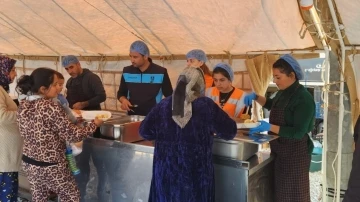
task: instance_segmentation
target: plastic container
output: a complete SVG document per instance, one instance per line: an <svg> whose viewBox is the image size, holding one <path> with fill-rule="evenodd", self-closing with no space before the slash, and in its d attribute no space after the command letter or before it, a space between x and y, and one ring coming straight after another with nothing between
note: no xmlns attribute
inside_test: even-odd
<svg viewBox="0 0 360 202"><path fill-rule="evenodd" d="M322 148L316 147L314 147L311 157L310 170L310 172L316 172L321 170L322 160Z"/></svg>
<svg viewBox="0 0 360 202"><path fill-rule="evenodd" d="M312 154L322 154L322 148L320 147L314 147Z"/></svg>
<svg viewBox="0 0 360 202"><path fill-rule="evenodd" d="M323 118L323 106L322 108L323 102L321 98L321 88L319 87L315 87L314 90L314 96L315 108L316 106L315 111L315 117L318 118Z"/></svg>
<svg viewBox="0 0 360 202"><path fill-rule="evenodd" d="M66 152L66 158L69 164L70 169L73 175L77 175L80 174L80 170L77 168L76 163L76 162L72 153L72 151L71 147L67 147Z"/></svg>

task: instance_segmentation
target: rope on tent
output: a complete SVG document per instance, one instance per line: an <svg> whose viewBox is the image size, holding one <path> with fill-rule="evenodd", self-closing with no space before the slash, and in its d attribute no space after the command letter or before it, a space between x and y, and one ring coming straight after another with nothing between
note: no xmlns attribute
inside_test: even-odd
<svg viewBox="0 0 360 202"><path fill-rule="evenodd" d="M354 46L352 46L351 50L352 60L350 61L351 63L354 62L356 53L357 53L356 47Z"/></svg>
<svg viewBox="0 0 360 202"><path fill-rule="evenodd" d="M162 65L164 66L164 62L167 61L169 65L170 64L171 64L174 59L175 61L174 55L170 55L168 56L160 56L159 59L160 60L162 61Z"/></svg>
<svg viewBox="0 0 360 202"><path fill-rule="evenodd" d="M91 57L87 57L83 56L80 54L79 54L82 59L83 57L85 61L88 66L90 66L92 63Z"/></svg>
<svg viewBox="0 0 360 202"><path fill-rule="evenodd" d="M116 65L118 65L121 60L121 56L119 55L117 55L118 59L116 61Z"/></svg>
<svg viewBox="0 0 360 202"><path fill-rule="evenodd" d="M209 67L213 65L212 60L215 58L213 57L215 56L212 55L208 56L208 63L211 65Z"/></svg>
<svg viewBox="0 0 360 202"><path fill-rule="evenodd" d="M62 72L61 66L62 67L61 61L61 57L62 57L60 54L59 56L55 58L54 63L55 66L56 64L56 71L61 72L59 73L63 73ZM60 71L59 70L60 68Z"/></svg>
<svg viewBox="0 0 360 202"><path fill-rule="evenodd" d="M231 67L232 63L233 59L232 60L232 55L229 51L223 50L226 54L228 57L228 62L230 65Z"/></svg>

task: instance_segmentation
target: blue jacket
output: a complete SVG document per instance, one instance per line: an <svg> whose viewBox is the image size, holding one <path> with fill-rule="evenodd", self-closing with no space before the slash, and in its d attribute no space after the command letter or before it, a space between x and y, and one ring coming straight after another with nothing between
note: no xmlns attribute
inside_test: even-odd
<svg viewBox="0 0 360 202"><path fill-rule="evenodd" d="M133 108L134 112L129 111L129 115L142 115L146 116L154 106L162 100L163 96L167 97L172 95L173 90L168 73L166 68L160 66L150 62L150 66L142 73L138 68L131 66L124 67L122 76L121 81L117 95L118 100L121 96L125 96L129 100L132 105L136 105L139 107Z"/></svg>

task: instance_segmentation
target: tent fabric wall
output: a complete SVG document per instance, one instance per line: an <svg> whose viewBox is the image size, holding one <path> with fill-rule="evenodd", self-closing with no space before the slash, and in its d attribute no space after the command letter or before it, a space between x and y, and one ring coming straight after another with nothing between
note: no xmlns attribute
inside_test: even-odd
<svg viewBox="0 0 360 202"><path fill-rule="evenodd" d="M147 42L153 55L185 54L193 48L201 48L208 54L222 54L226 51L233 55L243 54L249 51L298 49L313 47L314 43L308 32L302 40L299 35L303 22L300 15L297 1L289 1L277 0L267 1L255 0L251 1L245 0L236 1L230 0L140 0L51 0L17 0L3 0L0 9L0 53L8 54L37 55L64 55L68 54L83 55L128 55L129 47L132 42L140 38Z"/></svg>
<svg viewBox="0 0 360 202"><path fill-rule="evenodd" d="M356 45L360 44L360 36L359 38L360 32L360 20L359 22L360 16L360 12L359 14L358 9L360 6L360 0L335 0L337 9L341 17L344 27L346 30L346 36L349 41L350 45ZM333 37L336 38L338 37Z"/></svg>
<svg viewBox="0 0 360 202"><path fill-rule="evenodd" d="M106 101L102 105L102 109L115 110L120 110L120 104L117 100L116 96L120 83L123 67L130 65L130 60L108 61L90 60L84 61L80 61L82 67L89 69L98 75L102 80L107 97ZM30 75L35 68L42 67L47 67L58 71L62 73L66 80L70 78L69 74L61 66L57 60L59 57L52 57L47 60L32 60L28 59L24 60L18 59L16 65L18 75L14 83L10 85L10 95L15 98L18 94L15 92L16 80L25 74ZM232 59L232 65L235 75L233 85L239 88L249 91L251 87L249 75L246 71L245 63L245 59ZM186 65L186 61L184 60L162 61L154 60L154 63L158 64L167 68L171 82L174 88L179 75ZM206 63L212 71L215 65L220 62L230 62L227 60L215 60L213 59Z"/></svg>
<svg viewBox="0 0 360 202"><path fill-rule="evenodd" d="M347 1L339 0L335 0L337 10L343 24L339 27L344 30L342 30L343 37L345 38L345 46L356 46L360 43L360 37L359 39L360 31L360 14L358 11L360 4L360 0L345 0ZM353 55L353 53L357 54L356 53L355 47L353 51L348 51L348 59L345 59L345 70L344 74L349 90L351 102L351 110L352 114L353 126L354 126L358 117L360 112L359 101L360 91L359 86L360 82L359 61L359 55ZM337 36L333 38L338 38Z"/></svg>

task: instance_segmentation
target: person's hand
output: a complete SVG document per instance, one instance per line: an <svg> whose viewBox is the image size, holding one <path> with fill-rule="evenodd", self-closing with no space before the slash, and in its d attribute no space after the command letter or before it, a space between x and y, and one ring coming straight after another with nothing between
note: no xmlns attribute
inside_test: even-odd
<svg viewBox="0 0 360 202"><path fill-rule="evenodd" d="M132 105L129 101L128 99L124 98L123 98L121 102L120 100L121 104L121 109L128 111L132 110L129 108L133 106Z"/></svg>
<svg viewBox="0 0 360 202"><path fill-rule="evenodd" d="M252 134L266 131L270 131L271 127L271 124L265 121L260 121L260 125L254 128L251 128L249 131L249 135L253 135Z"/></svg>
<svg viewBox="0 0 360 202"><path fill-rule="evenodd" d="M73 109L80 110L86 107L87 107L87 102L78 102L74 104L73 104L72 108L73 106Z"/></svg>
<svg viewBox="0 0 360 202"><path fill-rule="evenodd" d="M84 121L85 120L81 117L76 117L76 123L82 124Z"/></svg>
<svg viewBox="0 0 360 202"><path fill-rule="evenodd" d="M252 101L255 100L256 96L256 94L257 93L253 92L249 94L247 94L244 98L244 103L247 108L249 106L252 105Z"/></svg>
<svg viewBox="0 0 360 202"><path fill-rule="evenodd" d="M254 142L262 143L267 141L271 139L270 138L268 135L262 134L249 134L249 136L253 141L254 139Z"/></svg>
<svg viewBox="0 0 360 202"><path fill-rule="evenodd" d="M101 119L95 118L94 121L95 124L98 128L101 124L102 126L103 121Z"/></svg>

